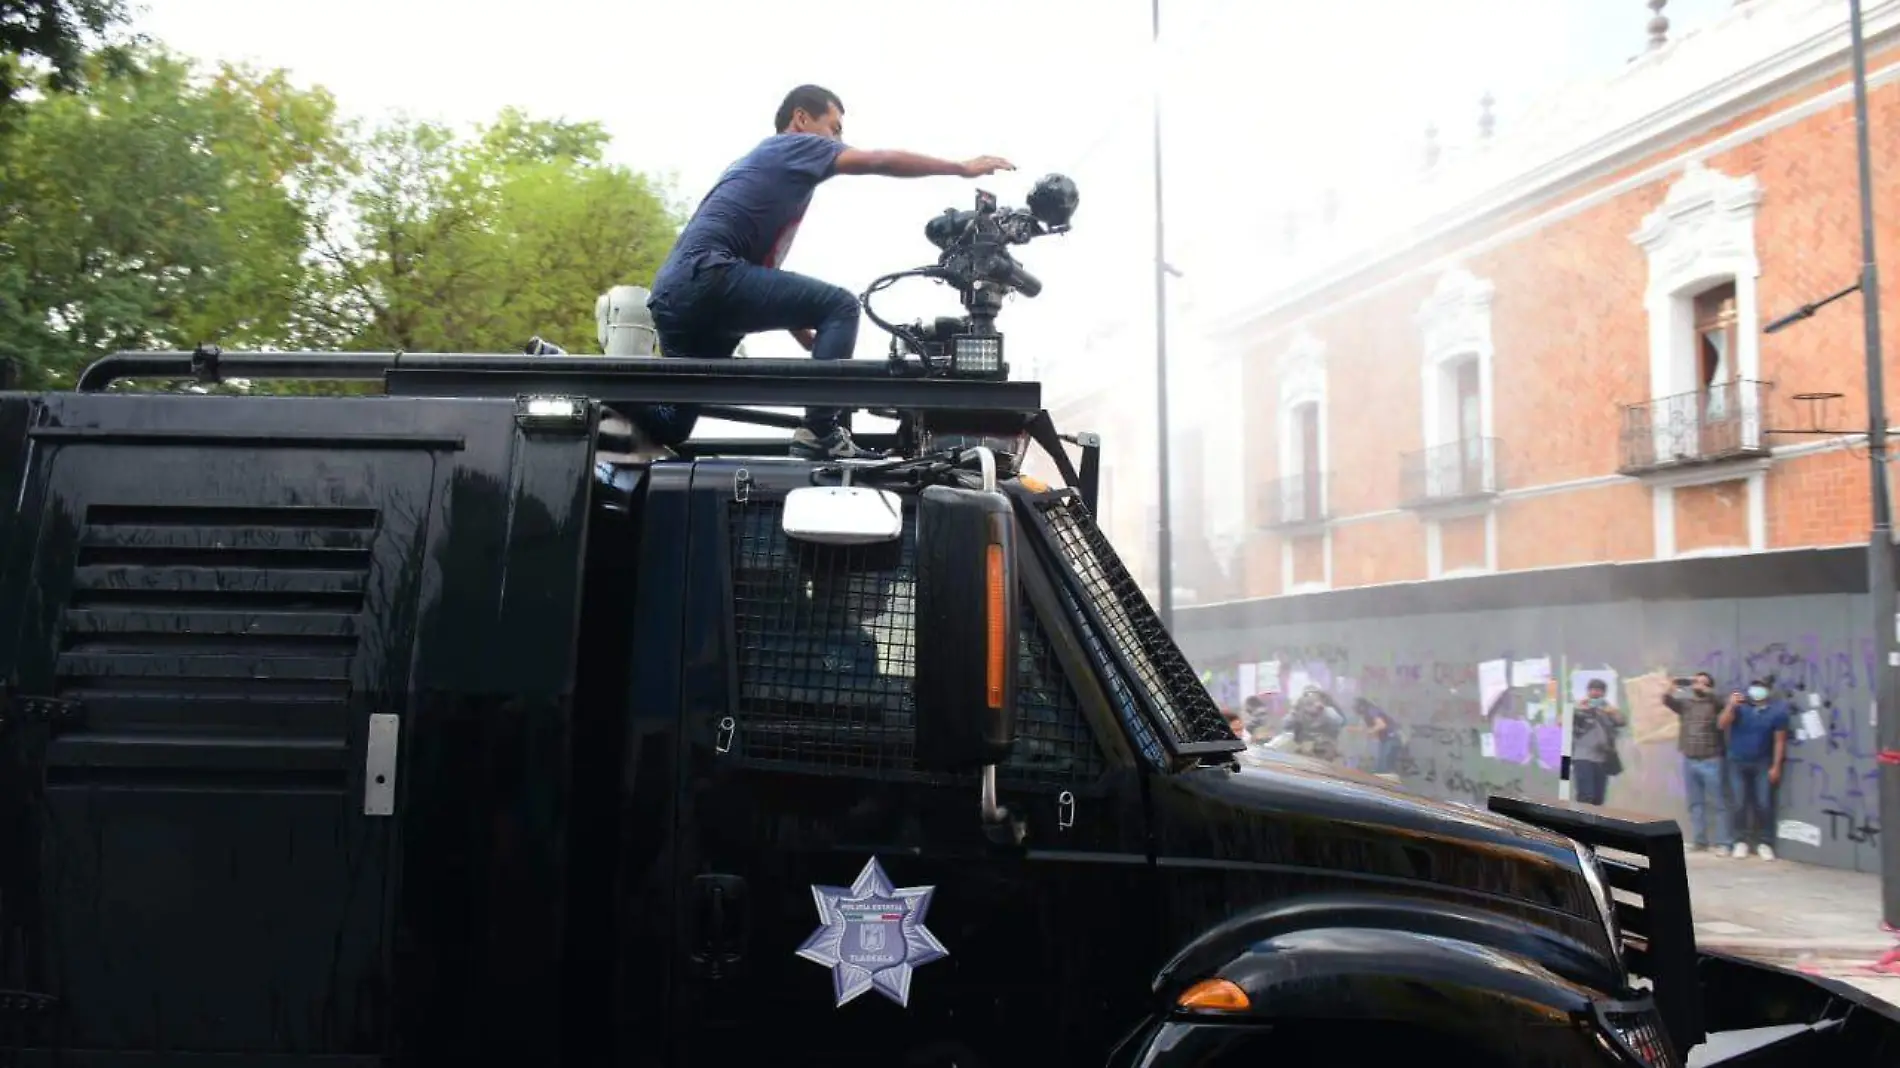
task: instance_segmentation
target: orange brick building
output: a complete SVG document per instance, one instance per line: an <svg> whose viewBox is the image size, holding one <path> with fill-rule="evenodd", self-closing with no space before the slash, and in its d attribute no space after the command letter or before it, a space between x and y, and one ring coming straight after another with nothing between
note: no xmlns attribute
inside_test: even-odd
<svg viewBox="0 0 1900 1068"><path fill-rule="evenodd" d="M1844 5L1806 0L1752 0L1707 29L1640 58L1600 85L1564 98L1425 177L1411 207L1318 258L1309 248L1275 286L1215 324L1211 339L1234 360L1247 411L1241 465L1251 520L1226 590L1197 589L1200 602L1510 570L1863 542L1870 523L1864 435L1792 433L1866 426L1859 297L1851 297L1774 336L1762 324L1856 280L1859 262L1854 130ZM1869 69L1880 248L1891 261L1881 292L1889 354L1900 345L1900 3L1868 5ZM1900 405L1900 376L1889 371L1887 408ZM1190 510L1176 520L1177 538L1195 540Z"/></svg>

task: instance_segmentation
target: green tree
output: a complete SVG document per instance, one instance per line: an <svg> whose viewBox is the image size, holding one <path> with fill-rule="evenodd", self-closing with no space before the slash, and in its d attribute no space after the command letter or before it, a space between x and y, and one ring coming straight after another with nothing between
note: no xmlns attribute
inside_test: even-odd
<svg viewBox="0 0 1900 1068"><path fill-rule="evenodd" d="M511 109L466 138L440 125L407 120L365 133L340 119L327 91L293 85L285 74L224 66L207 71L158 49L142 47L124 57L94 56L71 92L53 89L21 98L12 125L0 129L0 354L15 360L27 385L65 385L83 364L112 351L195 347L508 351L538 333L580 352L592 347L594 297L615 283L648 283L679 228L679 214L651 180L604 160L609 137L597 124L536 120ZM259 389L303 391L314 387L259 383Z"/></svg>
<svg viewBox="0 0 1900 1068"><path fill-rule="evenodd" d="M128 13L124 0L0 0L0 109L4 109L30 80L31 65L36 61L50 68L49 86L56 90L70 90L78 85L87 65L88 49L101 41L111 30L125 23Z"/></svg>
<svg viewBox="0 0 1900 1068"><path fill-rule="evenodd" d="M78 93L52 92L28 103L0 146L0 348L18 360L27 382L62 381L79 365L111 350L190 347L202 341L233 347L293 344L300 333L315 333L306 253L318 200L335 187L348 151L328 93L292 87L284 76L226 67L203 79L185 62L157 50L143 52L128 69L115 71L98 62Z"/></svg>
<svg viewBox="0 0 1900 1068"><path fill-rule="evenodd" d="M355 347L412 351L509 351L537 333L577 352L595 349L594 299L613 284L649 284L681 225L678 212L650 179L603 159L609 138L599 124L532 120L512 108L465 140L440 125L406 121L384 128L367 140L345 227L326 219L320 251L334 305L356 322Z"/></svg>

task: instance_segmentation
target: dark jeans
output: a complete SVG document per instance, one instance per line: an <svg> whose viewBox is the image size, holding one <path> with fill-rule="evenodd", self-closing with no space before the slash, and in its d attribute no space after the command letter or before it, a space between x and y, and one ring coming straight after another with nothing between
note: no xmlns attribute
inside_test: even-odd
<svg viewBox="0 0 1900 1068"><path fill-rule="evenodd" d="M1774 808L1773 787L1768 778L1769 764L1765 761L1730 761L1727 766L1728 787L1733 803L1735 840L1752 848L1761 844L1772 844L1775 838L1773 824Z"/></svg>
<svg viewBox="0 0 1900 1068"><path fill-rule="evenodd" d="M815 329L814 360L849 359L855 346L860 310L857 299L844 289L802 275L745 263L711 263L702 259L676 264L671 276L658 281L648 302L662 356L705 359L730 359L745 334L777 330ZM674 446L688 439L700 412L690 405L655 405L626 415L661 445ZM841 413L835 409L807 409L803 425L821 438L837 427Z"/></svg>
<svg viewBox="0 0 1900 1068"><path fill-rule="evenodd" d="M1573 759L1571 767L1574 800L1580 803L1596 806L1603 805L1606 796L1608 780L1605 763L1601 761Z"/></svg>
<svg viewBox="0 0 1900 1068"><path fill-rule="evenodd" d="M1685 788L1692 838L1696 846L1710 845L1711 823L1716 848L1726 849L1732 845L1730 809L1726 801L1723 783L1723 761L1721 757L1691 758L1685 756L1683 760Z"/></svg>
<svg viewBox="0 0 1900 1068"><path fill-rule="evenodd" d="M1399 759L1401 754L1402 744L1396 733L1396 728L1388 728L1388 732L1384 737L1374 740L1372 750L1372 766L1371 771L1375 774L1396 774L1399 769Z"/></svg>

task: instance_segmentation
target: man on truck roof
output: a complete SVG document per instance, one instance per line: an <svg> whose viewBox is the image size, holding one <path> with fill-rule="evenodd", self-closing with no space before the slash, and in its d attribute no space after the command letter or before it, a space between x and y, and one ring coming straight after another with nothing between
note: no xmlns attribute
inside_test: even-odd
<svg viewBox="0 0 1900 1068"><path fill-rule="evenodd" d="M730 358L744 334L785 328L818 360L849 359L853 353L859 320L858 299L840 287L780 269L817 186L836 174L913 178L943 175L976 178L1015 167L1001 157L987 156L956 162L904 151L852 149L842 141L843 106L837 95L817 85L802 85L787 94L775 116L775 132L727 169L698 207L657 274L648 300L662 357ZM793 438L792 455L813 459L847 458L861 454L834 409L809 409ZM659 445L673 447L690 437L698 412L688 405L656 405L630 415Z"/></svg>

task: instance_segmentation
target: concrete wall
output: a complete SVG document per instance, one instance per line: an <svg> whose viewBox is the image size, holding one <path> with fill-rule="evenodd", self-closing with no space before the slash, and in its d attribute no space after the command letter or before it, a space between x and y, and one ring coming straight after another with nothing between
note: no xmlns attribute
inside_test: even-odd
<svg viewBox="0 0 1900 1068"><path fill-rule="evenodd" d="M1658 704L1668 678L1706 669L1725 693L1769 674L1817 732L1791 741L1778 801L1779 852L1787 858L1877 872L1879 823L1875 730L1872 723L1875 653L1868 622L1864 551L1839 549L1557 570L1259 600L1182 611L1177 637L1223 703L1239 703L1243 679L1256 691L1297 687L1300 673L1347 700L1363 694L1405 726L1411 755L1401 773L1408 786L1425 794L1479 804L1495 792L1557 797L1563 730L1555 717L1582 672L1614 672L1612 698L1633 713L1635 727L1623 736L1624 775L1612 780L1606 806L1686 819L1674 716ZM1519 665L1509 691L1499 700L1494 664ZM1356 762L1364 747L1355 729L1344 744L1348 760ZM1547 659L1551 680L1539 686L1538 661Z"/></svg>

